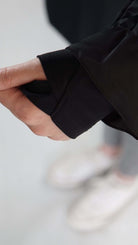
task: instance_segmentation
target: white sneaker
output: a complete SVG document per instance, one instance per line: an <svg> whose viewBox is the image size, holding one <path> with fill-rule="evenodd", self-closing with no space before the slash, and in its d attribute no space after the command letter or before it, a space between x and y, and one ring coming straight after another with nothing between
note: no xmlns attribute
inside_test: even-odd
<svg viewBox="0 0 138 245"><path fill-rule="evenodd" d="M73 188L78 187L83 184L91 178L91 177L99 175L109 170L113 165L117 164L118 160L119 160L119 156L108 156L105 154L99 149L93 150L93 152L90 148L89 150L83 152L75 155L69 156L65 156L59 159L49 168L47 178L50 183L57 187L64 188Z"/></svg>
<svg viewBox="0 0 138 245"><path fill-rule="evenodd" d="M73 229L81 231L91 231L96 230L101 228L105 225L108 224L112 217L121 211L132 199L138 195L138 177L134 180L130 182L126 182L122 180L115 174L110 174L105 178L101 178L101 182L99 179L94 185L93 188L90 189L86 195L85 195L72 206L68 212L67 219L69 224Z"/></svg>

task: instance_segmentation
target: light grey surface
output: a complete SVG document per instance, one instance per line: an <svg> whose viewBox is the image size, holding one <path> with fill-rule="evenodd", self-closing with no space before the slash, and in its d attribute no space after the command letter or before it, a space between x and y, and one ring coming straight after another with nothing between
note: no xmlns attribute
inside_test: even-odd
<svg viewBox="0 0 138 245"><path fill-rule="evenodd" d="M48 186L45 179L47 168L56 158L66 152L80 151L84 148L95 146L99 144L102 126L99 122L93 129L81 136L77 140L68 142L56 142L46 138L36 136L21 122L12 115L7 109L0 105L0 245L43 245L47 244L54 245L60 244L71 245L85 245L89 244L100 245L106 244L119 245L138 245L138 200L136 200L110 225L104 230L95 233L83 234L72 231L66 224L66 215L67 209L75 198L86 190L70 191L66 192L55 190ZM0 0L0 67L6 66L22 62L33 58L37 55L48 51L63 48L69 44L53 29L49 25L44 14L42 1L34 0L26 0L22 1L18 0Z"/></svg>

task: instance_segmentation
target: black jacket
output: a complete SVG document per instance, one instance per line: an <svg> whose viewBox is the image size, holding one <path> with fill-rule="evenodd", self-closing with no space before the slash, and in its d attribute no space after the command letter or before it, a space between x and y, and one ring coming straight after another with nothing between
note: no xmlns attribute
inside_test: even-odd
<svg viewBox="0 0 138 245"><path fill-rule="evenodd" d="M72 43L78 42L87 37L97 32L102 31L105 27L110 26L116 17L119 11L123 8L127 1L128 0L45 0L45 6L48 13L49 19L51 23L66 39Z"/></svg>
<svg viewBox="0 0 138 245"><path fill-rule="evenodd" d="M101 94L102 100L110 106L105 105L109 112L101 116L101 111L99 118L105 123L110 126L127 132L138 139L138 81L138 68L137 70L138 59L138 0L129 0L125 6L112 24L100 32L90 36L80 42L71 45L64 50L57 52L42 55L38 56L50 83L52 90L49 94L42 93L41 95L34 91L28 90L27 85L23 87L23 91L33 103L35 103L39 108L48 113L56 124L70 137L75 138L88 129L95 123L98 117L93 119L92 115L94 108L93 91L96 89ZM48 103L51 101L52 108L48 112ZM49 67L53 67L53 74L51 74ZM63 63L65 63L65 69L62 69ZM62 79L60 84L59 77ZM82 83L80 77L82 77Z"/></svg>

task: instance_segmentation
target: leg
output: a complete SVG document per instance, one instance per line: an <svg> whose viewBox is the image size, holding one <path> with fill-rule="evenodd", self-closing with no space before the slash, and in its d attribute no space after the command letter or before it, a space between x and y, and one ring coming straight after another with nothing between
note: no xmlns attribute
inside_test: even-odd
<svg viewBox="0 0 138 245"><path fill-rule="evenodd" d="M108 126L104 125L105 129L104 128L103 138L104 144L109 145L114 147L118 147L118 146L122 145L122 138L123 132L120 131L112 128Z"/></svg>
<svg viewBox="0 0 138 245"><path fill-rule="evenodd" d="M100 148L96 149L92 149L84 150L83 152L79 152L78 154L69 155L58 159L55 162L49 169L48 174L48 181L57 187L62 188L69 188L78 187L83 184L91 178L101 174L107 171L117 164L118 160L118 157L120 157L122 140L122 133L119 131L106 126L105 128L104 137L104 142Z"/></svg>
<svg viewBox="0 0 138 245"><path fill-rule="evenodd" d="M138 142L134 138L124 132L121 136L120 132L116 132L111 130L105 130L104 135L104 146L106 150L103 151L108 155L116 154L114 150L119 146L122 148L122 153L119 162L115 167L108 175L101 178L94 182L94 185L90 186L88 192L78 199L70 209L68 213L68 222L71 227L78 230L85 231L93 230L101 228L105 225L109 223L112 217L118 214L121 210L123 211L126 205L136 197L138 193Z"/></svg>
<svg viewBox="0 0 138 245"><path fill-rule="evenodd" d="M117 155L121 153L122 147L123 132L120 131L112 128L108 126L104 125L103 140L103 142L102 147L101 147L104 152L110 155Z"/></svg>
<svg viewBox="0 0 138 245"><path fill-rule="evenodd" d="M123 140L124 142L124 148L123 153L121 159L117 167L118 174L119 172L121 177L121 173L123 177L124 176L133 177L138 175L138 141L134 139L134 138L127 134L124 134Z"/></svg>

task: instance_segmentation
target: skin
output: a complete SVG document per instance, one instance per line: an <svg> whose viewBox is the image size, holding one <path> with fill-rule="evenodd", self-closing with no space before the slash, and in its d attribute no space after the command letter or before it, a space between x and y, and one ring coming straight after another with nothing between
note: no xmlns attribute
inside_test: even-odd
<svg viewBox="0 0 138 245"><path fill-rule="evenodd" d="M45 136L53 140L60 141L65 141L71 139L59 129L48 114L45 113L37 107L20 91L19 87L24 84L28 83L34 80L45 80L47 79L40 62L38 58L34 59L24 63L13 66L0 69L0 103L4 105L8 109L20 120L35 134L39 136ZM104 145L100 149L109 155L117 155L121 153L121 147L115 147ZM126 181L133 181L134 177L127 176L117 172L118 177Z"/></svg>
<svg viewBox="0 0 138 245"><path fill-rule="evenodd" d="M59 127L58 128L49 115L45 113L37 107L20 91L19 86L28 83L34 80L45 80L47 79L40 62L38 58L36 58L31 60L24 63L13 66L7 67L0 69L0 103L4 105L7 108L20 120L35 134L39 136L45 136L53 140L60 141L65 141L71 139L67 135L62 132Z"/></svg>

